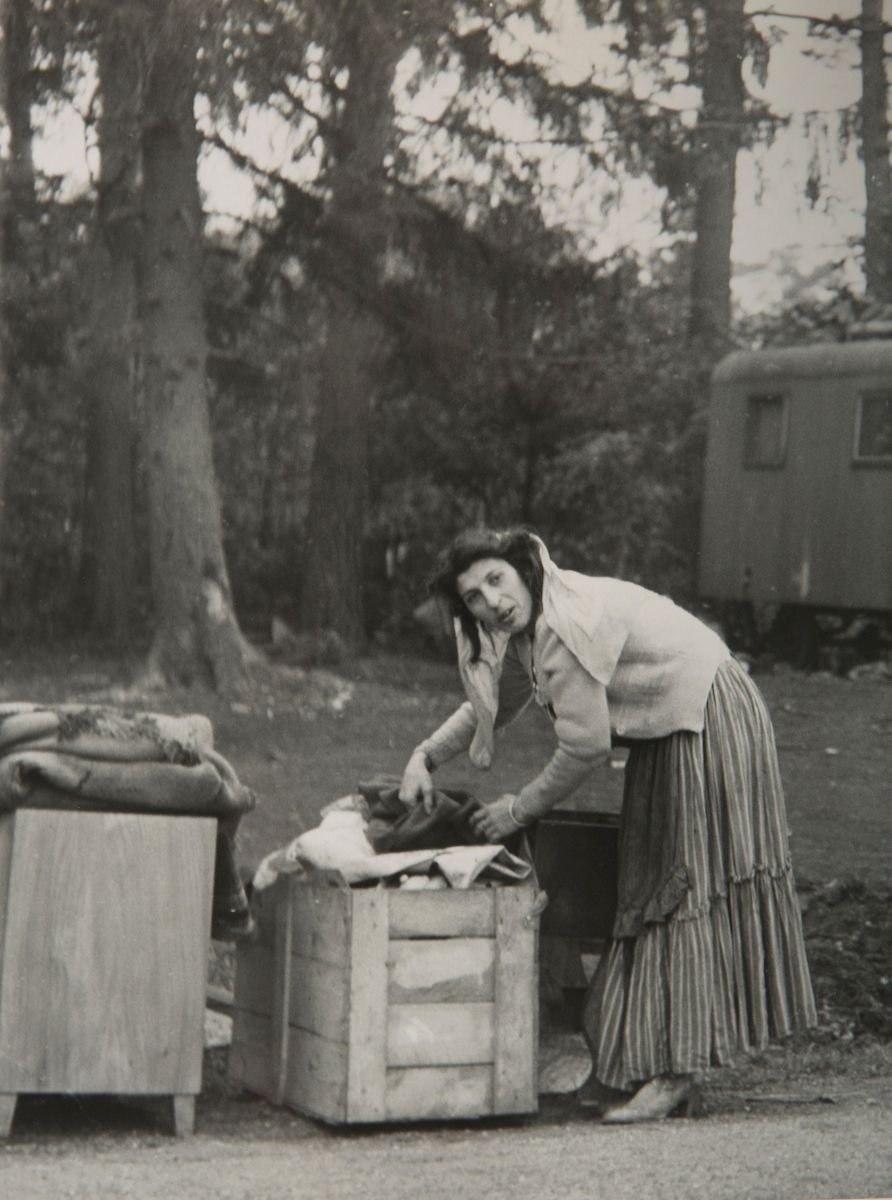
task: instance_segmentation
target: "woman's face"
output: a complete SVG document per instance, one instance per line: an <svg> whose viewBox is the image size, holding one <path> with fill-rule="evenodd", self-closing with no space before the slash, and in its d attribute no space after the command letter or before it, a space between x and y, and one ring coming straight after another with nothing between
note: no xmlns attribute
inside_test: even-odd
<svg viewBox="0 0 892 1200"><path fill-rule="evenodd" d="M502 558L484 558L475 562L456 578L456 588L460 598L475 619L489 630L500 630L514 634L525 630L532 620L533 604L530 592L517 570Z"/></svg>

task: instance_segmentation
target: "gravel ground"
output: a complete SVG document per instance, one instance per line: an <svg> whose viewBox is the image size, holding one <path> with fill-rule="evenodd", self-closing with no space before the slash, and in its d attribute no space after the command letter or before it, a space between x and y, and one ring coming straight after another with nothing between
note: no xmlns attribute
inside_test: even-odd
<svg viewBox="0 0 892 1200"><path fill-rule="evenodd" d="M291 1136L221 1138L200 1130L190 1139L103 1136L56 1140L51 1145L11 1144L0 1160L0 1192L11 1200L171 1200L245 1200L278 1196L324 1200L367 1196L397 1200L480 1200L487 1196L535 1200L674 1200L678 1197L708 1200L815 1200L892 1196L892 1101L887 1087L875 1084L848 1095L838 1091L835 1103L749 1103L742 1111L621 1129L552 1111L531 1120L455 1127L399 1128L336 1132L293 1117Z"/></svg>

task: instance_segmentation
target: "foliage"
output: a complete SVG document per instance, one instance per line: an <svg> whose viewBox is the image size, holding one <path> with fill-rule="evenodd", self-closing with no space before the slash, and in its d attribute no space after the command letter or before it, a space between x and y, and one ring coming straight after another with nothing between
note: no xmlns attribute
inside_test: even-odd
<svg viewBox="0 0 892 1200"><path fill-rule="evenodd" d="M364 585L367 632L396 638L409 627L433 553L445 537L469 521L526 522L539 529L566 565L621 574L692 600L706 393L702 368L684 349L691 259L693 112L665 102L674 88L702 85L703 5L579 2L589 21L617 34L605 77L568 80L530 34L547 34L550 7L540 2L426 1L400 8L405 44L390 154L382 164L382 205L335 231L326 220L331 166L337 159L346 42L385 1L357 5L341 0L195 0L203 15L200 75L207 146L224 147L257 188L258 204L240 229L207 230L205 287L212 414L228 563L237 606L247 626L263 634L275 613L295 620L316 410L327 329L324 302L333 281L373 314L386 334L386 352L367 386L372 413ZM84 457L81 399L88 385L83 347L83 256L98 197L63 203L43 180L39 212L18 222L24 257L3 275L10 387L3 415L16 452L5 488L2 545L4 636L58 629L77 616ZM598 249L599 227L562 228L556 214L562 189L615 206L631 173L645 175L663 190L663 218L675 247L652 257L642 248ZM87 81L101 4L71 1L39 5L39 101L72 95ZM842 336L868 311L862 298L836 286L828 302L793 297L783 316L744 323L735 331L741 345ZM251 117L272 108L291 137L292 160L276 170L248 152ZM745 45L757 80L765 77L772 34L751 24ZM770 114L749 98L743 141L771 132ZM549 180L542 162L560 149L565 175ZM438 112L415 102L436 83L443 94Z"/></svg>
<svg viewBox="0 0 892 1200"><path fill-rule="evenodd" d="M401 548L400 585L418 597L433 554L446 537L468 521L533 524L552 544L567 566L625 575L690 598L702 445L703 405L694 367L678 364L680 283L644 291L633 263L619 259L608 272L577 265L539 266L534 286L524 286L522 273L535 274L533 263L515 263L506 291L513 299L509 324L523 335L514 347L507 336L488 341L489 324L479 313L476 342L464 341L460 324L450 341L440 319L424 353L416 356L424 373L413 386L409 374L418 369L408 337L403 340L397 391L383 396L378 406L372 478L380 482L373 509L372 537L379 545ZM436 370L439 355L456 364L451 375ZM538 245L530 234L525 241L530 256Z"/></svg>
<svg viewBox="0 0 892 1200"><path fill-rule="evenodd" d="M316 387L319 331L310 288L294 289L282 277L268 277L263 260L249 258L245 249L218 240L210 245L206 263L207 310L211 345L209 361L215 454L222 492L225 545L237 607L247 627L267 628L272 612L292 618L299 580L299 547L306 515L309 466L312 450L311 418Z"/></svg>
<svg viewBox="0 0 892 1200"><path fill-rule="evenodd" d="M757 347L772 345L799 345L820 342L844 341L875 324L878 337L888 332L892 318L890 306L876 303L843 281L831 269L817 288L803 288L799 291L791 291L787 305L780 312L764 314L741 322L738 329L740 343Z"/></svg>
<svg viewBox="0 0 892 1200"><path fill-rule="evenodd" d="M8 350L6 391L3 408L4 432L12 444L3 491L3 519L0 535L3 580L0 630L5 636L59 632L75 625L84 462L80 359L79 288L82 275L85 214L79 205L61 205L49 190L32 213L22 215L16 259L4 274L3 295Z"/></svg>

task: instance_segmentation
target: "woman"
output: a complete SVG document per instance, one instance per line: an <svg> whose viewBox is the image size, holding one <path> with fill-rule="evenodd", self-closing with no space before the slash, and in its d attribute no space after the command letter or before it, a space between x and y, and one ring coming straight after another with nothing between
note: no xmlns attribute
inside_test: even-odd
<svg viewBox="0 0 892 1200"><path fill-rule="evenodd" d="M619 740L629 746L619 841L618 907L612 939L587 994L584 1023L593 1058L593 1080L625 1097L603 1117L614 1124L658 1119L692 1107L698 1073L816 1021L789 853L783 796L770 720L757 688L713 631L667 599L634 584L557 569L540 539L523 529L464 532L442 553L432 585L454 614L459 667L468 700L412 752L399 791L404 804L431 803L433 769L463 750L483 769L492 761L494 731L517 715L531 696L549 711L558 745L541 773L515 793L502 795L475 818L480 836L498 842L533 823L571 793Z"/></svg>

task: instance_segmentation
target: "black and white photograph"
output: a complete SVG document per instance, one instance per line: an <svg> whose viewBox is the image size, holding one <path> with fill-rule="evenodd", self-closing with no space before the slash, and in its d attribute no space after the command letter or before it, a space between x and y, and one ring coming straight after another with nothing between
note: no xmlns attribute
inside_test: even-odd
<svg viewBox="0 0 892 1200"><path fill-rule="evenodd" d="M0 1196L30 1200L890 1200L892 1182L892 0L0 0Z"/></svg>

